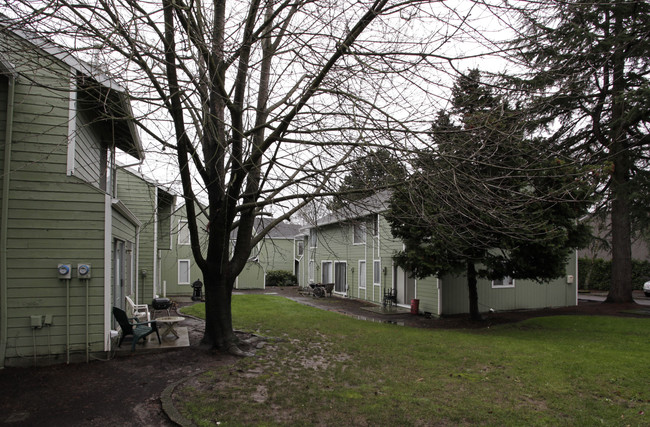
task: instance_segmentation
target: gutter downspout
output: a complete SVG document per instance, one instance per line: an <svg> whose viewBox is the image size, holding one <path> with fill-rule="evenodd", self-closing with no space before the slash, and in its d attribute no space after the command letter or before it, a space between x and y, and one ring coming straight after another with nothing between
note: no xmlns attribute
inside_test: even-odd
<svg viewBox="0 0 650 427"><path fill-rule="evenodd" d="M154 200L154 220L153 253L153 262L152 285L152 290L153 294L150 298L155 298L156 294L156 290L159 285L158 281L159 277L158 272L158 243L159 211L159 201L158 186L153 186L155 195Z"/></svg>
<svg viewBox="0 0 650 427"><path fill-rule="evenodd" d="M139 269L140 242L140 237L141 227L140 225L136 225L135 245L134 249L135 269L135 298L136 304L140 304L139 295L139 280L140 276Z"/></svg>
<svg viewBox="0 0 650 427"><path fill-rule="evenodd" d="M0 369L4 368L4 364L6 355L8 327L7 323L8 319L7 311L8 307L7 298L8 292L7 275L7 250L8 210L10 183L10 178L11 156L13 132L14 99L15 95L15 76L9 74L8 79L7 110L6 118L5 141L2 194L2 208L0 228L0 322L1 326L0 335Z"/></svg>

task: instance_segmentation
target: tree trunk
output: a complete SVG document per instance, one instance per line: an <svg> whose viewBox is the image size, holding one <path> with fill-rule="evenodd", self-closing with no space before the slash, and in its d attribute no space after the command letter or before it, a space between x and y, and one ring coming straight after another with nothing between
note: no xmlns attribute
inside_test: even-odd
<svg viewBox="0 0 650 427"><path fill-rule="evenodd" d="M471 320L477 321L482 320L482 318L479 312L478 302L477 279L477 275L475 267L474 262L468 259L467 264L467 280L469 295L469 312Z"/></svg>
<svg viewBox="0 0 650 427"><path fill-rule="evenodd" d="M228 351L237 344L238 340L233 330L232 323L231 309L232 289L232 283L223 277L212 273L204 274L206 321L204 336L202 340L203 344L208 345L212 348L224 351Z"/></svg>
<svg viewBox="0 0 650 427"><path fill-rule="evenodd" d="M613 157L613 170L611 180L612 208L611 214L612 248L612 268L610 290L605 302L614 303L622 303L633 302L632 289L631 234L630 213L630 200L629 181L632 164L623 127L625 112L624 100L625 86L625 62L623 50L625 46L620 37L624 30L623 26L624 14L620 6L614 9L614 26L613 30L616 42L612 59L612 111L610 137L610 153Z"/></svg>
<svg viewBox="0 0 650 427"><path fill-rule="evenodd" d="M605 302L612 303L625 303L634 302L632 291L633 290L632 281L631 238L630 212L629 199L627 184L620 175L622 174L615 171L612 181L612 191L614 198L612 205L611 221L612 243L612 265L610 289ZM620 161L615 161L617 167Z"/></svg>

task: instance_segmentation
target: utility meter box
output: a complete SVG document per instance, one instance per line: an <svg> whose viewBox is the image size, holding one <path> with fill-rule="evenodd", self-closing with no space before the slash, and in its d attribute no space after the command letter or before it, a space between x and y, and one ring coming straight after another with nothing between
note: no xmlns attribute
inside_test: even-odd
<svg viewBox="0 0 650 427"><path fill-rule="evenodd" d="M41 315L31 315L30 318L30 323L32 328L38 328L38 329L42 328L43 324L43 316Z"/></svg>
<svg viewBox="0 0 650 427"><path fill-rule="evenodd" d="M58 278L61 279L71 279L71 275L72 271L71 266L70 264L59 264L57 268L58 268Z"/></svg>
<svg viewBox="0 0 650 427"><path fill-rule="evenodd" d="M81 279L90 279L91 277L91 265L89 264L78 264L77 268L78 278Z"/></svg>

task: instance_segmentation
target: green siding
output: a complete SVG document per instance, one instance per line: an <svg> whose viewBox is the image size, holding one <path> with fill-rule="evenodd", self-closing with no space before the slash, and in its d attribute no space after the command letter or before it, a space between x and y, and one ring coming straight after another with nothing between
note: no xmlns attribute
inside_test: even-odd
<svg viewBox="0 0 650 427"><path fill-rule="evenodd" d="M315 282L322 282L322 261L347 262L347 296L380 304L385 290L393 287L397 289L398 303L405 307L410 306L410 299L404 292L401 279L406 275L398 269L393 260L394 254L402 249L402 243L392 237L389 225L384 218L380 215L378 236L372 236L372 217L367 218L367 228L368 232L365 245L354 245L352 235L353 223L341 222L322 226L317 228L318 240L317 248L306 248L306 259L315 262ZM567 262L566 276L545 284L539 284L529 281L517 280L514 288L492 288L491 282L484 280L479 281L479 303L481 311L493 310L506 310L576 305L577 274L574 253ZM468 313L468 295L466 282L463 276L448 275L439 281L434 277L415 280L413 296L418 299L420 312L429 312L435 315ZM358 260L366 260L366 290L359 288ZM373 285L373 263L377 259L381 264L379 285ZM307 286L308 263L302 267L301 286ZM574 283L567 284L567 276L574 276Z"/></svg>
<svg viewBox="0 0 650 427"><path fill-rule="evenodd" d="M140 230L138 270L137 276L139 303L150 303L154 295L163 293L160 288L161 280L154 287L155 271L158 264L157 259L157 245L155 240L156 232L169 232L161 228L157 220L157 213L155 209L158 188L154 184L127 170L120 168L117 173L117 196L142 223ZM143 269L147 272L146 276L142 274Z"/></svg>
<svg viewBox="0 0 650 427"><path fill-rule="evenodd" d="M294 270L293 239L265 238L251 253L250 258L258 258L258 262L248 262L245 268L238 276L236 286L237 289L264 289L266 284L265 279L265 274L270 271L281 270L293 272Z"/></svg>
<svg viewBox="0 0 650 427"><path fill-rule="evenodd" d="M178 245L178 237L179 221L184 220L186 216L185 206L182 206L175 209L174 213L171 217L170 223L171 227L170 250L163 251L161 263L161 276L166 288L166 294L169 296L191 296L193 291L191 283L198 279L203 280L203 276L194 259L192 254L190 245ZM185 260L189 260L190 264L190 284L178 284L178 260ZM204 231L207 224L207 220L202 214L199 218L199 234L203 244L207 238L207 232Z"/></svg>
<svg viewBox="0 0 650 427"><path fill-rule="evenodd" d="M94 126L90 125L92 118L86 113L80 111L77 115L75 142L75 163L74 174L89 183L98 188L104 188L106 183L99 183L102 175L100 159L104 150L98 143L102 138L101 130Z"/></svg>
<svg viewBox="0 0 650 427"><path fill-rule="evenodd" d="M27 44L22 48L17 48L22 42L15 39L8 40L5 32L0 37L0 52L23 75L17 79L14 108L11 169L1 175L10 177L7 238L8 247L6 268L7 274L7 347L5 364L32 363L35 347L37 357L66 354L66 347L72 353L104 350L104 284L105 194L84 181L96 183L98 178L88 174L82 179L66 176L69 114L69 67L49 59ZM29 319L33 316L53 315L53 326L32 330ZM73 273L70 283L58 279L56 267L60 263L71 264ZM77 278L76 266L80 263L92 264L92 278L87 282ZM6 111L6 79L2 78L1 115L3 128ZM0 133L1 146L6 145L4 128ZM91 146L96 135L87 139L86 145ZM87 330L89 335L88 346L85 338Z"/></svg>
<svg viewBox="0 0 650 427"><path fill-rule="evenodd" d="M503 288L492 288L491 281L480 278L477 285L479 296L479 311L485 312L491 309L497 311L521 309L535 309L551 307L572 306L577 305L577 281L575 256L573 252L566 263L566 276L542 284L527 280L515 280L515 287ZM442 305L442 314L468 313L469 308L467 284L465 276L459 276L445 276L442 281L443 300ZM573 283L567 283L567 276L574 276Z"/></svg>

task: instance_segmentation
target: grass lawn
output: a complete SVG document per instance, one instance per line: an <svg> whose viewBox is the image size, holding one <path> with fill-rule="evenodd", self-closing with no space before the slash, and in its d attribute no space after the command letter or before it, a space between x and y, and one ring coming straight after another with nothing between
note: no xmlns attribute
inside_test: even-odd
<svg viewBox="0 0 650 427"><path fill-rule="evenodd" d="M367 322L302 305L281 297L264 295L235 295L233 299L233 319L235 328L275 338L257 353L256 357L240 359L235 364L208 371L175 391L176 405L181 412L200 426L229 425L445 426L450 425L533 426L650 426L650 319L582 316L547 317L481 330L430 330ZM200 316L205 307L198 303L183 312Z"/></svg>

